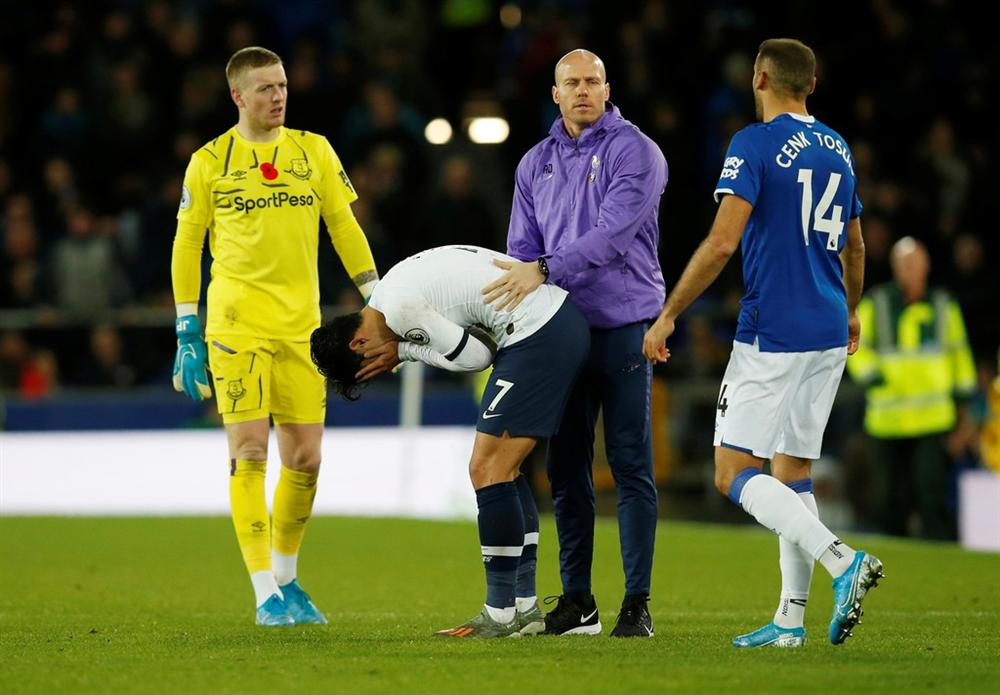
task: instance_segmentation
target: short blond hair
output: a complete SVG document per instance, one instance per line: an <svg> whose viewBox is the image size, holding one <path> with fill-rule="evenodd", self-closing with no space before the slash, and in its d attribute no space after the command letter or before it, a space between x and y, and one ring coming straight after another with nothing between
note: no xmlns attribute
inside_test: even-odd
<svg viewBox="0 0 1000 695"><path fill-rule="evenodd" d="M226 77L230 88L234 88L239 79L249 70L283 63L279 55L268 49L256 45L239 49L229 60L226 67Z"/></svg>

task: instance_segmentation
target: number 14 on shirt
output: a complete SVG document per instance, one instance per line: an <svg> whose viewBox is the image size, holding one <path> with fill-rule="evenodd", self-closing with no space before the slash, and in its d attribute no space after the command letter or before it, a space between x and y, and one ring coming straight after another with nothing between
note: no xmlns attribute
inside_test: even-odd
<svg viewBox="0 0 1000 695"><path fill-rule="evenodd" d="M809 246L809 233L811 229L820 232L828 234L827 250L837 251L840 237L844 230L843 211L843 205L831 205L835 197L842 178L841 173L831 172L825 189L817 205L813 209L812 169L804 168L798 171L798 183L803 184L803 192L801 210L801 220L805 245Z"/></svg>

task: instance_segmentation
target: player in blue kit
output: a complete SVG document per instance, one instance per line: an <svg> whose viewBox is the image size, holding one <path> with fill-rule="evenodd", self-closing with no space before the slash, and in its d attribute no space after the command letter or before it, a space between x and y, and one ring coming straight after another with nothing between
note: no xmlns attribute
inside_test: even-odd
<svg viewBox="0 0 1000 695"><path fill-rule="evenodd" d="M665 345L678 315L714 281L742 239L744 289L734 346L718 399L715 439L715 480L718 490L780 536L781 596L773 622L733 640L735 647L777 646L794 648L805 643L803 621L814 561L819 561L834 579L834 609L829 629L830 642L841 644L861 618L861 601L882 576L882 562L865 551L851 549L819 521L810 478L811 462L820 456L822 437L848 355L856 351L861 326L855 311L862 295L864 256L856 182L850 151L841 136L808 114L805 101L815 86L815 57L810 47L789 38L763 41L754 65L753 88L758 123L733 135L715 193L719 208L709 235L698 248L644 340L644 355L655 363L669 358ZM762 472L764 459L771 459L770 476Z"/></svg>

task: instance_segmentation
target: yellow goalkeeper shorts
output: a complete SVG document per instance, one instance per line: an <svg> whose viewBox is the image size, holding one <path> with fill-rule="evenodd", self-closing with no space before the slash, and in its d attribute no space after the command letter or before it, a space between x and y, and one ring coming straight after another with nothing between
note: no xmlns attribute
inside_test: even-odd
<svg viewBox="0 0 1000 695"><path fill-rule="evenodd" d="M233 335L207 335L209 365L215 390L218 409L225 424L238 423L272 416L276 424L291 423L308 424L325 422L326 388L325 380L319 373L310 359L310 341L285 341Z"/></svg>

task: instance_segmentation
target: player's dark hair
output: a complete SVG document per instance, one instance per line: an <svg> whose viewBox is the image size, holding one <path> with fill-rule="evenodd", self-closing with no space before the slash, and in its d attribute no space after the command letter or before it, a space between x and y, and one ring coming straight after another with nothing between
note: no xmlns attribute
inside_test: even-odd
<svg viewBox="0 0 1000 695"><path fill-rule="evenodd" d="M360 397L360 391L365 384L357 382L356 375L362 364L362 356L351 350L350 344L361 323L360 311L337 317L313 331L310 338L311 348L311 357L319 372L326 378L331 389L342 396L345 400L354 401Z"/></svg>
<svg viewBox="0 0 1000 695"><path fill-rule="evenodd" d="M229 86L233 87L243 73L248 70L282 63L280 56L271 50L257 46L250 46L239 50L231 56L226 67L226 75Z"/></svg>
<svg viewBox="0 0 1000 695"><path fill-rule="evenodd" d="M781 38L765 40L760 44L758 58L759 63L768 62L767 72L777 91L799 99L804 99L810 92L816 72L816 58L812 49L798 40Z"/></svg>

